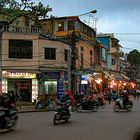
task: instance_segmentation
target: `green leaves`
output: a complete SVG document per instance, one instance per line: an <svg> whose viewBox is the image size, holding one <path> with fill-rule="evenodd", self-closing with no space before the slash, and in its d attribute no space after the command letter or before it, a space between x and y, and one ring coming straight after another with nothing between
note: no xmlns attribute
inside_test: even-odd
<svg viewBox="0 0 140 140"><path fill-rule="evenodd" d="M48 12L51 12L52 10L53 9L48 6L50 5L45 6L40 2L37 4L31 0L21 0L21 2L17 2L16 0L0 0L0 17L6 18L6 20L10 21L21 15L25 14L26 13L30 13L30 15L32 15L37 21L39 17L40 18L44 18L47 17Z"/></svg>
<svg viewBox="0 0 140 140"><path fill-rule="evenodd" d="M128 55L127 58L127 59L132 66L139 66L140 64L140 52L136 50L131 51Z"/></svg>

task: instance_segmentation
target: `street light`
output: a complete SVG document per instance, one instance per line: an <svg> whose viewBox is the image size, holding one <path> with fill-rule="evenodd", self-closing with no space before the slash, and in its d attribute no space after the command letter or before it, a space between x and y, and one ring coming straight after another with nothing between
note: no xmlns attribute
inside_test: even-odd
<svg viewBox="0 0 140 140"><path fill-rule="evenodd" d="M91 14L89 13L93 14L97 13L97 10L93 10L91 11L90 11L86 13L78 15L78 17L89 14Z"/></svg>
<svg viewBox="0 0 140 140"><path fill-rule="evenodd" d="M76 85L77 81L76 80L76 56L77 58L76 51L76 42L75 29L75 25L73 28L73 31L71 35L71 88L72 94L76 93L77 88ZM97 13L97 10L94 10L90 11L86 13L76 16L78 17L82 17L80 16L86 15L92 13L93 14Z"/></svg>

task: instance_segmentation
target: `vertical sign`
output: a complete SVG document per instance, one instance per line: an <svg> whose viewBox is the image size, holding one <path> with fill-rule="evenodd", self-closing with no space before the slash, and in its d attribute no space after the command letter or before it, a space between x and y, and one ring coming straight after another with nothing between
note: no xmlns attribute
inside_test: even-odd
<svg viewBox="0 0 140 140"><path fill-rule="evenodd" d="M60 72L60 79L58 80L58 84L57 89L58 87L57 91L57 95L58 101L64 94L64 72Z"/></svg>

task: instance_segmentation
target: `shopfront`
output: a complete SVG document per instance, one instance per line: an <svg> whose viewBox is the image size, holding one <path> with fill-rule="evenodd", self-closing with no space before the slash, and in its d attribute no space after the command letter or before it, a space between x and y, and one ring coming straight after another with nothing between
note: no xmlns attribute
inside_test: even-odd
<svg viewBox="0 0 140 140"><path fill-rule="evenodd" d="M18 101L22 101L29 102L34 101L34 100L36 97L38 93L38 83L36 78L36 74L34 73L29 73L13 72L3 71L2 74L2 92L6 93L10 91L13 91L15 94L17 102Z"/></svg>
<svg viewBox="0 0 140 140"><path fill-rule="evenodd" d="M43 98L47 98L49 96L53 98L58 98L58 99L62 97L64 93L64 90L68 89L68 76L67 72L44 72L43 74L45 78L39 80L39 96Z"/></svg>

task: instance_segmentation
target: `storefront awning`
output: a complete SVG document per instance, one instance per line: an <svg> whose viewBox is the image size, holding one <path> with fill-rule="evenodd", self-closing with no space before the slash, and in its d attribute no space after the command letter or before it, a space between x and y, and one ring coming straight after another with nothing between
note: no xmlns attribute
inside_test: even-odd
<svg viewBox="0 0 140 140"><path fill-rule="evenodd" d="M110 72L110 74L112 78L112 79L117 80L123 80L124 79L121 75L120 73L114 72Z"/></svg>
<svg viewBox="0 0 140 140"><path fill-rule="evenodd" d="M105 74L105 78L110 79L112 78L109 72L104 70L103 73Z"/></svg>
<svg viewBox="0 0 140 140"><path fill-rule="evenodd" d="M123 74L119 74L126 80L130 80L131 79Z"/></svg>

